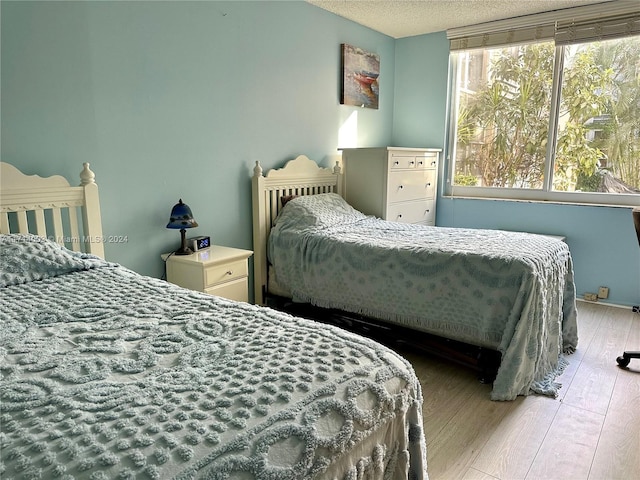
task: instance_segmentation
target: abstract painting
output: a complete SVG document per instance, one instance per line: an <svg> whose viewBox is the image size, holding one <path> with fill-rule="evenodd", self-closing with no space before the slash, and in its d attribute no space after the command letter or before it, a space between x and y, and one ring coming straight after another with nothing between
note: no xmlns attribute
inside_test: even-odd
<svg viewBox="0 0 640 480"><path fill-rule="evenodd" d="M341 104L358 106L369 108L378 109L379 97L379 86L380 62L379 55L373 53L367 52L363 49L346 44L342 44L342 69Z"/></svg>

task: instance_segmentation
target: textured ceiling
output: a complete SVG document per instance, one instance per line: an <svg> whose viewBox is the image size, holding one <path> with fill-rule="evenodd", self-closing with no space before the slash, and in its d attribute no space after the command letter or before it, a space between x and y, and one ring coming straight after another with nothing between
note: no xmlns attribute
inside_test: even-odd
<svg viewBox="0 0 640 480"><path fill-rule="evenodd" d="M447 29L530 14L555 10L582 5L601 3L608 0L416 0L412 1L398 0L386 1L370 0L306 0L307 2L394 38L400 38L447 30Z"/></svg>

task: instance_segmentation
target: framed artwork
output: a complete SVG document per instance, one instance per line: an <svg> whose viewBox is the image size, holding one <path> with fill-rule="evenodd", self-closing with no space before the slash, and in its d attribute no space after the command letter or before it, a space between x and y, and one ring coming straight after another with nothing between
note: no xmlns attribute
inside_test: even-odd
<svg viewBox="0 0 640 480"><path fill-rule="evenodd" d="M341 104L358 106L369 108L378 109L379 97L379 84L378 84L380 69L379 55L369 52L364 51L363 49L346 44L341 44L342 60Z"/></svg>

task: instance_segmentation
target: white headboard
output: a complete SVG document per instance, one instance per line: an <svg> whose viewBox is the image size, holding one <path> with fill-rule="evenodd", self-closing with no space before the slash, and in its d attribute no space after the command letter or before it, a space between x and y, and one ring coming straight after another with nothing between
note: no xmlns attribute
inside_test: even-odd
<svg viewBox="0 0 640 480"><path fill-rule="evenodd" d="M80 175L81 185L73 188L64 177L58 175L45 178L34 175L26 175L12 165L0 161L0 233L30 233L50 238L72 250L90 253L104 258L104 251L99 196L94 174L89 168L89 163L84 163Z"/></svg>
<svg viewBox="0 0 640 480"><path fill-rule="evenodd" d="M268 275L267 242L272 225L282 207L280 197L290 195L308 195L324 193L337 193L342 195L342 178L338 161L333 169L319 167L317 163L303 155L287 162L283 168L270 170L264 177L260 163L256 161L252 182L253 222L254 276L254 303L259 304L264 304Z"/></svg>

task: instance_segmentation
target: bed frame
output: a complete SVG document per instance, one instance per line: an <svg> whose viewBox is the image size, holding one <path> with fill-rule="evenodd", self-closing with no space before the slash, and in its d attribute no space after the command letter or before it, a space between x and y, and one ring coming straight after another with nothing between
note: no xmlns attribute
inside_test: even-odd
<svg viewBox="0 0 640 480"><path fill-rule="evenodd" d="M26 175L11 164L0 161L0 233L29 233L49 238L74 251L80 251L104 258L104 249L98 187L95 182L95 174L89 169L89 163L84 163L80 175L81 185L73 188L64 177L57 175L45 178L35 175Z"/></svg>
<svg viewBox="0 0 640 480"><path fill-rule="evenodd" d="M270 170L265 177L260 162L256 161L252 182L253 230L254 270L254 302L263 306L266 302L268 279L267 242L274 221L282 207L280 198L289 195L309 195L325 193L336 193L342 195L342 179L341 168L338 161L333 169L319 167L317 163L303 155L287 162L283 168Z"/></svg>

